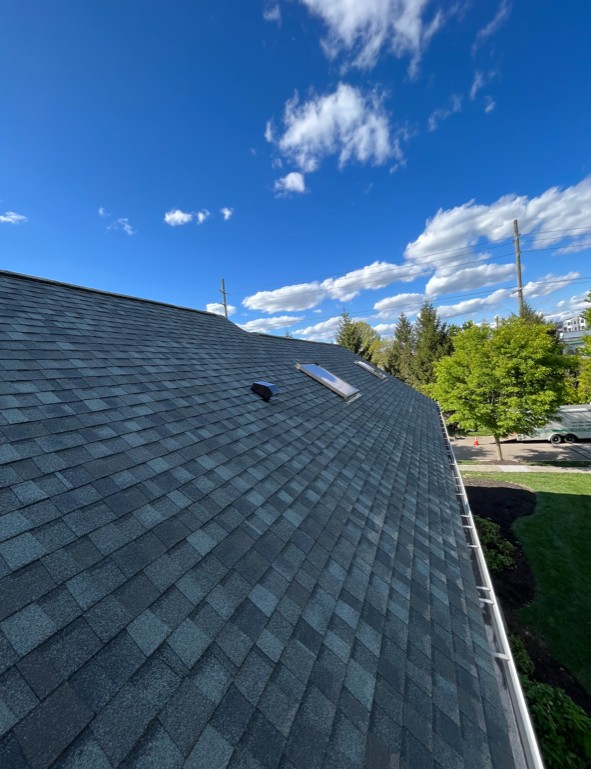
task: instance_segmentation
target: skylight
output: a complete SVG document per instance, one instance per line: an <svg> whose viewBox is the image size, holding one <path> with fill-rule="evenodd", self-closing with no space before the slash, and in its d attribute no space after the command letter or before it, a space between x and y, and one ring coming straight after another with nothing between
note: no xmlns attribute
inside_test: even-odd
<svg viewBox="0 0 591 769"><path fill-rule="evenodd" d="M360 360L356 360L355 364L367 371L378 378L384 381L387 377L387 374L381 370L374 367L368 363Z"/></svg>
<svg viewBox="0 0 591 769"><path fill-rule="evenodd" d="M361 396L359 390L320 366L316 364L308 363L303 364L297 363L295 367L322 384L332 391L339 395L347 401L351 401Z"/></svg>

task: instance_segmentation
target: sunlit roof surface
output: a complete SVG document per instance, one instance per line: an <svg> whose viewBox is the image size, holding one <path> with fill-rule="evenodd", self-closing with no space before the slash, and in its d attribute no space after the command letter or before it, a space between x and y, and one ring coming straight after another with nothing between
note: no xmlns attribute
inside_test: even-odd
<svg viewBox="0 0 591 769"><path fill-rule="evenodd" d="M295 367L308 375L348 401L356 398L360 396L359 390L343 380L317 364L308 363L302 364L298 363Z"/></svg>
<svg viewBox="0 0 591 769"><path fill-rule="evenodd" d="M357 360L355 364L382 380L386 379L387 377L386 373L379 369L374 367L365 361Z"/></svg>

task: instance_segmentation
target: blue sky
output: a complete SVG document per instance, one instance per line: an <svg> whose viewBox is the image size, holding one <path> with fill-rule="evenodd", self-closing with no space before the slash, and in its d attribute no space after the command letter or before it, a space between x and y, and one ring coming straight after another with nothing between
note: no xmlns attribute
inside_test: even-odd
<svg viewBox="0 0 591 769"><path fill-rule="evenodd" d="M54 0L43 3L21 0L4 4L0 29L0 257L1 268L203 309L220 301L220 279L225 277L233 321L251 329L331 341L343 308L388 336L401 310L412 316L426 296L449 321L490 319L516 309L512 220L521 222L525 291L532 305L557 318L578 312L591 282L591 162L591 61L588 42L591 10L589 3L405 0L126 0Z"/></svg>

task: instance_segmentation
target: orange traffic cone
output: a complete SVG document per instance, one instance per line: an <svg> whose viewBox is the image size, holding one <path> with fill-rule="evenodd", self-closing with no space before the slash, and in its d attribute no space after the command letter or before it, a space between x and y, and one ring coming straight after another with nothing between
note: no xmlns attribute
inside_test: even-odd
<svg viewBox="0 0 591 769"><path fill-rule="evenodd" d="M475 446L479 446L479 442L477 438L475 438L473 444Z"/></svg>

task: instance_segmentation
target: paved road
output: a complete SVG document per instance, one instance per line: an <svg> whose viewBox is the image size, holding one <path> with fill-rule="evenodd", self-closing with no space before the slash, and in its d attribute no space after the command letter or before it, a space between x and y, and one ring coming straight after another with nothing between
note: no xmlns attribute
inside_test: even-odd
<svg viewBox="0 0 591 769"><path fill-rule="evenodd" d="M574 444L561 444L555 445L545 441L524 443L510 440L502 441L503 458L505 462L514 463L525 463L535 461L591 461L591 442L587 441ZM498 462L493 437L478 438L479 446L474 446L474 437L451 439L452 446L457 460L470 460L478 462Z"/></svg>

